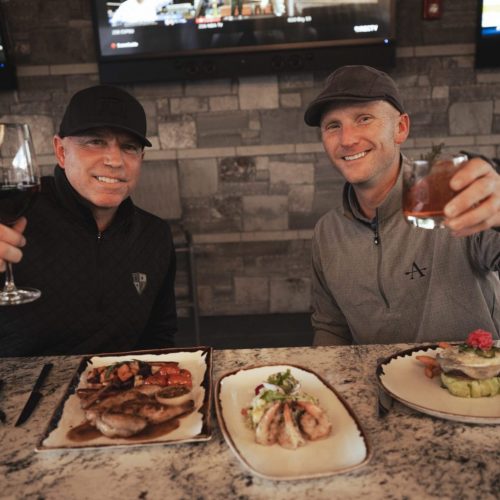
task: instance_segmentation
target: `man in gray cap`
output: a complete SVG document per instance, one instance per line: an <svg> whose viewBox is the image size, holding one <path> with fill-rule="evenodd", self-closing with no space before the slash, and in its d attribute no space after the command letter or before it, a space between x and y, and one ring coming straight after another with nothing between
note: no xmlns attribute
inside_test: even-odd
<svg viewBox="0 0 500 500"><path fill-rule="evenodd" d="M175 253L168 223L136 207L129 198L139 179L145 146L152 146L146 136L146 117L143 107L133 96L116 87L100 85L82 90L71 98L53 142L57 164L53 177L42 177L42 191L27 215L11 228L0 225L0 266L7 260L16 263L16 282L32 284L43 293L39 299L29 304L0 307L0 356L27 356L47 354L80 354L173 346L177 323L174 290L175 268Z"/></svg>
<svg viewBox="0 0 500 500"><path fill-rule="evenodd" d="M479 328L489 331L498 340L500 332L500 284L497 272L500 268L500 177L491 164L480 157L472 159L449 181L452 189L459 192L445 208L447 230L433 231L410 227L401 212L402 188L401 164L407 159L401 154L401 146L409 136L410 122L395 83L386 73L367 66L343 66L330 75L322 92L310 103L304 115L307 125L320 127L324 148L332 164L346 180L343 196L316 224L312 245L313 276L312 317L315 344L420 342L442 340L464 340L469 332Z"/></svg>

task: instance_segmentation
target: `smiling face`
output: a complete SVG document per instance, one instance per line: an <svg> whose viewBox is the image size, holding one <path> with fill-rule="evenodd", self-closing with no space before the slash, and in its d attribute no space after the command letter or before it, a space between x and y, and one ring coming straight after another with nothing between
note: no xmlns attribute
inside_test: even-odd
<svg viewBox="0 0 500 500"><path fill-rule="evenodd" d="M409 118L407 114L401 114L390 104L384 101L370 101L361 103L347 102L335 104L324 112L321 121L321 132L323 144L326 152L334 166L348 182L361 189L366 188L373 188L379 185L394 182L399 168L400 154L400 146L407 138L409 131Z"/></svg>
<svg viewBox="0 0 500 500"><path fill-rule="evenodd" d="M101 230L102 223L105 227L111 220L122 201L129 196L137 184L143 157L143 147L139 140L131 134L113 129L98 128L87 131L81 135L62 138L56 135L54 139L54 150L59 164L65 171L67 179L75 190L84 198L91 203L93 214Z"/></svg>

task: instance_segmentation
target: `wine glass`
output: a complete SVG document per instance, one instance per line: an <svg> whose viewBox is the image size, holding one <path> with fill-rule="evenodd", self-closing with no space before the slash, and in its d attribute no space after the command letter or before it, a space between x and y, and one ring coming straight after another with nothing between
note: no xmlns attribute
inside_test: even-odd
<svg viewBox="0 0 500 500"><path fill-rule="evenodd" d="M26 211L34 200L36 195L40 190L40 175L29 128L27 124L17 123L0 123L0 223L7 225L13 225ZM31 288L17 288L14 282L12 267L11 263L7 262L6 267L4 288L0 293L0 305L14 305L27 303L38 299L42 293L38 290Z"/></svg>

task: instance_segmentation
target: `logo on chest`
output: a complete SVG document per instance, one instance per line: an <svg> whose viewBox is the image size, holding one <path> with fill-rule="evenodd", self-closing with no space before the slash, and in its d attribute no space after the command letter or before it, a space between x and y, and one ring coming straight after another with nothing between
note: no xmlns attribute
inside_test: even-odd
<svg viewBox="0 0 500 500"><path fill-rule="evenodd" d="M145 289L147 284L147 276L145 273L135 272L136 273L132 273L132 277L133 283L136 289L138 294L141 295Z"/></svg>
<svg viewBox="0 0 500 500"><path fill-rule="evenodd" d="M413 280L415 276L418 277L424 277L427 275L423 272L427 270L427 268L425 267L419 267L414 261L413 263L410 271L405 272L405 275L410 276L410 279Z"/></svg>

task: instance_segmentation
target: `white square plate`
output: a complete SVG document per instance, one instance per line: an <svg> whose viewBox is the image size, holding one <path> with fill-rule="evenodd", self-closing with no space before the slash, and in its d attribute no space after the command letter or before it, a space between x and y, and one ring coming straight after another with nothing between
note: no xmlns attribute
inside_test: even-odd
<svg viewBox="0 0 500 500"><path fill-rule="evenodd" d="M151 351L140 351L128 353L95 355L83 358L62 399L55 411L44 434L35 451L44 451L58 449L91 448L118 446L134 446L156 444L175 444L192 441L207 440L211 439L210 412L212 385L212 349L208 347L197 347L180 349L166 349ZM116 362L136 359L144 361L178 361L181 367L187 369L191 372L193 380L193 397L195 404L194 411L188 415L179 419L180 423L179 427L174 430L163 435L144 436L138 435L127 438L111 438L101 435L88 440L76 441L69 438L68 432L85 421L85 416L80 404L79 398L76 394L77 388L84 388L86 384L83 375L91 368L99 366L107 366Z"/></svg>
<svg viewBox="0 0 500 500"><path fill-rule="evenodd" d="M349 471L366 464L371 457L371 453L366 436L353 412L331 386L312 371L295 365L266 365L246 368L226 374L218 382L216 393L216 409L218 421L227 443L242 464L255 474L268 479L291 480L321 477ZM283 448L277 444L266 446L256 443L254 431L247 426L241 410L248 407L255 394L254 389L270 375L288 369L300 383L303 391L319 400L319 405L327 414L333 427L332 432L327 438L316 441L308 441L306 445L293 450Z"/></svg>

